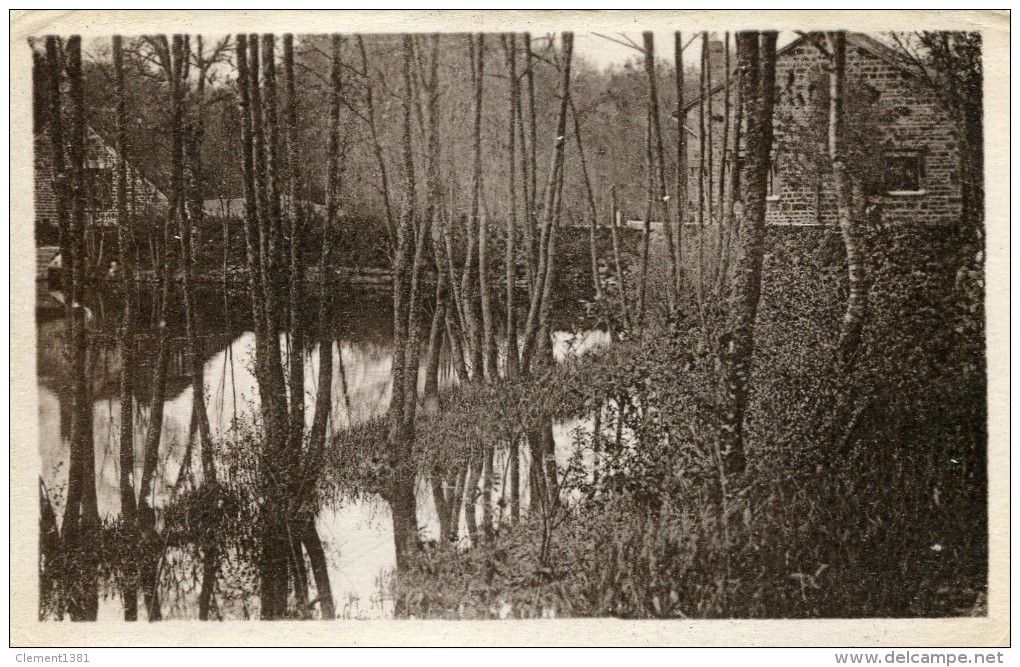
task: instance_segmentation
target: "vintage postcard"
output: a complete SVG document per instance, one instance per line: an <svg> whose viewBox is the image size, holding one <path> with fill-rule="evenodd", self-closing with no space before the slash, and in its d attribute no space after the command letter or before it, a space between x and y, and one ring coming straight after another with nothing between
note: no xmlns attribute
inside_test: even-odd
<svg viewBox="0 0 1020 667"><path fill-rule="evenodd" d="M11 14L11 392L11 635L12 646L367 645L1008 646L1009 12L439 11L359 12L22 11Z"/></svg>

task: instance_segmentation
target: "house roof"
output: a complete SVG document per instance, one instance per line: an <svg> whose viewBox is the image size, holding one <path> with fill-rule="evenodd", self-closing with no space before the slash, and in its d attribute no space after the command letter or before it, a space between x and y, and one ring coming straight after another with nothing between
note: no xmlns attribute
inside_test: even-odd
<svg viewBox="0 0 1020 667"><path fill-rule="evenodd" d="M862 33L848 32L846 35L847 43L862 49L890 64L909 72L903 60L893 49L870 36ZM816 38L823 34L819 32L803 32L797 38L777 51L776 58L778 60L790 53L808 40ZM683 110L687 112L699 104L702 96L700 95L685 104ZM708 94L712 96L726 88L726 82L714 85ZM735 85L736 77L732 77L730 83ZM734 67L732 71L736 73L738 68Z"/></svg>
<svg viewBox="0 0 1020 667"><path fill-rule="evenodd" d="M154 191L158 199L163 203L168 203L169 199L156 184L146 177L142 171L134 167L126 158L125 163L129 171L135 174L138 179L142 181ZM118 151L105 138L90 125L86 125L86 129L87 137L96 139L105 150L114 158L118 157ZM48 123L35 133L33 138L37 141L42 139L44 134L48 132Z"/></svg>

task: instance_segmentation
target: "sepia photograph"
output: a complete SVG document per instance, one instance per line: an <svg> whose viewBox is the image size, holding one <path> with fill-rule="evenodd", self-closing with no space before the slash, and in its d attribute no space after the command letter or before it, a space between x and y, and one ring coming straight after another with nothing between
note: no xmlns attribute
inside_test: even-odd
<svg viewBox="0 0 1020 667"><path fill-rule="evenodd" d="M25 303L23 391L31 430L10 456L28 502L11 509L29 556L11 564L33 624L17 635L31 645L91 621L110 635L162 621L264 628L263 621L333 622L343 628L369 621L482 621L497 639L501 621L648 620L679 629L703 620L990 619L992 430L1008 449L1008 386L996 390L989 341L989 310L1008 309L1008 264L993 307L985 270L991 245L1008 252L1008 211L994 237L986 213L986 145L999 140L986 130L989 29L1008 39L1009 12L942 28L907 19L855 29L818 11L759 17L751 13L654 12L600 25L601 12L464 15L435 11L373 26L311 16L261 29L250 20L150 25L69 19L28 21L10 47L24 65L23 169L25 215L10 219L26 256L12 259L11 276L34 274L34 290L10 298ZM1008 644L1006 633L965 642ZM999 487L998 513L1008 511L1008 488ZM582 631L575 645L610 641Z"/></svg>

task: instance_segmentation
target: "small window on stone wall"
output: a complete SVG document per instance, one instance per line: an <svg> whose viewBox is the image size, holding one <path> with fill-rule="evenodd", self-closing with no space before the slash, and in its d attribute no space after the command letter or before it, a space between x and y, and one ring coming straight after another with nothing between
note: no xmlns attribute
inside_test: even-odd
<svg viewBox="0 0 1020 667"><path fill-rule="evenodd" d="M916 194L924 191L923 183L924 179L924 156L915 151L894 151L884 153L882 157L882 178L880 188L881 192L892 195L903 194Z"/></svg>

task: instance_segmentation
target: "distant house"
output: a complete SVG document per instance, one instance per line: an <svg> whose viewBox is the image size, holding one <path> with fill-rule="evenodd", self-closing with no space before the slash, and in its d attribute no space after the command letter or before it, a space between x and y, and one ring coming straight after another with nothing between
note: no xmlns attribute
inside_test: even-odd
<svg viewBox="0 0 1020 667"><path fill-rule="evenodd" d="M872 187L868 193L869 201L878 207L885 221L933 225L954 225L961 216L961 201L954 125L940 106L935 93L901 65L896 53L876 39L860 33L847 33L847 86L859 95L866 95L882 113L882 122L876 124L874 138L880 147L873 157ZM776 67L775 134L768 190L767 223L785 225L824 225L836 223L835 194L826 170L819 170L822 179L794 167L799 162L796 152L806 150L790 133L818 112L818 105L828 106L827 89L819 86L829 66L824 35L808 32L778 51ZM685 105L688 140L688 221L694 221L699 207L698 174L698 134L700 98ZM712 114L710 119L715 171L715 195L718 199L719 168L724 154L722 143L725 93L724 68L716 68L712 75ZM723 61L723 44L716 42L710 50L716 67ZM731 94L737 84L735 75L731 79Z"/></svg>
<svg viewBox="0 0 1020 667"><path fill-rule="evenodd" d="M205 215L224 218L242 219L245 213L245 198L240 197L226 198L207 199L203 201L203 210ZM308 201L299 200L303 210L323 216L327 213L324 205ZM281 206L288 211L290 199L288 196L281 196Z"/></svg>
<svg viewBox="0 0 1020 667"><path fill-rule="evenodd" d="M95 227L114 227L117 221L115 168L118 156L116 150L91 128L87 128L85 156L85 208L86 224ZM34 197L36 236L37 245L55 245L59 238L56 209L56 198L53 186L53 169L51 136L47 127L34 136ZM132 215L167 207L168 198L135 168L127 164L127 189L128 213Z"/></svg>

